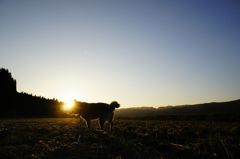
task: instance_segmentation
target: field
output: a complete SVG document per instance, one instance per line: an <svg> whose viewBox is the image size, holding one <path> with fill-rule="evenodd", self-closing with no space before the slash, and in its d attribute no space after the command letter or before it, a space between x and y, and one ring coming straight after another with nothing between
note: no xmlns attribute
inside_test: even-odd
<svg viewBox="0 0 240 159"><path fill-rule="evenodd" d="M98 129L97 121L93 121L92 129L88 131L83 122L79 122L78 118L43 118L41 119L0 119L0 158L7 159L16 159L20 158L25 159L51 159L55 158L62 159L99 158L111 158L115 159L132 158L137 158L141 159L150 158L162 159L189 158L228 158L226 159L240 158L240 123L228 122L184 121L165 121L143 120L124 120L116 119L112 134L108 130L108 125L104 126L106 131L102 131Z"/></svg>

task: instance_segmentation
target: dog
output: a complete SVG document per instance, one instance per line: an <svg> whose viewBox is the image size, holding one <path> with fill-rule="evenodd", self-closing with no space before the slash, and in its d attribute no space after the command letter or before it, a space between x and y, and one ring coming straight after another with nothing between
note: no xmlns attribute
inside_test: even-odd
<svg viewBox="0 0 240 159"><path fill-rule="evenodd" d="M100 128L103 130L104 123L107 121L110 123L110 132L112 132L113 123L113 119L114 113L115 108L119 108L120 106L120 104L118 102L114 101L110 104L102 103L93 103L79 102L75 102L75 113L79 115L77 116L84 118L86 122L88 128L92 127L91 126L91 120L94 119L99 119Z"/></svg>

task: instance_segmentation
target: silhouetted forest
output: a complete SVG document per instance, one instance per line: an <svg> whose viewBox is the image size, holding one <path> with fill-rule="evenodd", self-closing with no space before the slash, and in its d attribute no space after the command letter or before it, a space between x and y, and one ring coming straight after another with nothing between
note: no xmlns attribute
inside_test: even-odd
<svg viewBox="0 0 240 159"><path fill-rule="evenodd" d="M16 81L12 76L10 72L6 69L2 68L0 70L0 106L1 110L0 113L0 117L57 117L64 116L64 113L60 111L62 110L60 108L63 103L58 101L57 99L48 99L44 97L37 96L33 96L33 95L21 92L21 93L17 92L17 85Z"/></svg>
<svg viewBox="0 0 240 159"><path fill-rule="evenodd" d="M227 120L231 121L240 120L240 99L235 101L216 103L208 103L192 105L173 106L161 107L157 108L149 107L127 108L123 109L117 109L115 112L115 118L138 119L162 119L193 120L193 119L200 120L221 120L225 121ZM48 99L44 97L36 96L22 92L21 93L17 92L17 83L10 73L7 69L1 68L0 71L0 106L1 110L0 113L0 117L65 117L70 116L63 112L61 108L64 102L61 102L56 99Z"/></svg>

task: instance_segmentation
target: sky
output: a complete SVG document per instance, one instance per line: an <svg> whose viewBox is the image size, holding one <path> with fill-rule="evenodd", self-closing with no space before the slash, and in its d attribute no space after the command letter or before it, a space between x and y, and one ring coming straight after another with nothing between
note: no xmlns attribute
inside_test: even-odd
<svg viewBox="0 0 240 159"><path fill-rule="evenodd" d="M89 102L104 102L109 103L114 100L118 101L122 107L143 106L155 106L178 105L232 100L240 98L240 4L238 0L143 0L43 0L39 1L29 0L0 0L0 67L7 68L17 81L17 90L49 98L56 98L63 101L73 99Z"/></svg>

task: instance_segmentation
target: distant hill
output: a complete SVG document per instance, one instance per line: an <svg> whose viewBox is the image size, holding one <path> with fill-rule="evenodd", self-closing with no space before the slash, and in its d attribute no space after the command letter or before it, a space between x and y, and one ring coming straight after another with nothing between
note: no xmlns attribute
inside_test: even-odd
<svg viewBox="0 0 240 159"><path fill-rule="evenodd" d="M224 119L236 119L236 118L240 119L240 100L234 100L236 101L220 102L206 103L202 104L188 105L174 106L160 107L158 108L148 107L126 108L118 109L115 114L117 118L144 118L157 119L161 119L165 118L166 119L171 118L169 119L177 118L175 119L184 118L182 119L195 118L202 119L204 118L209 119L213 118Z"/></svg>

